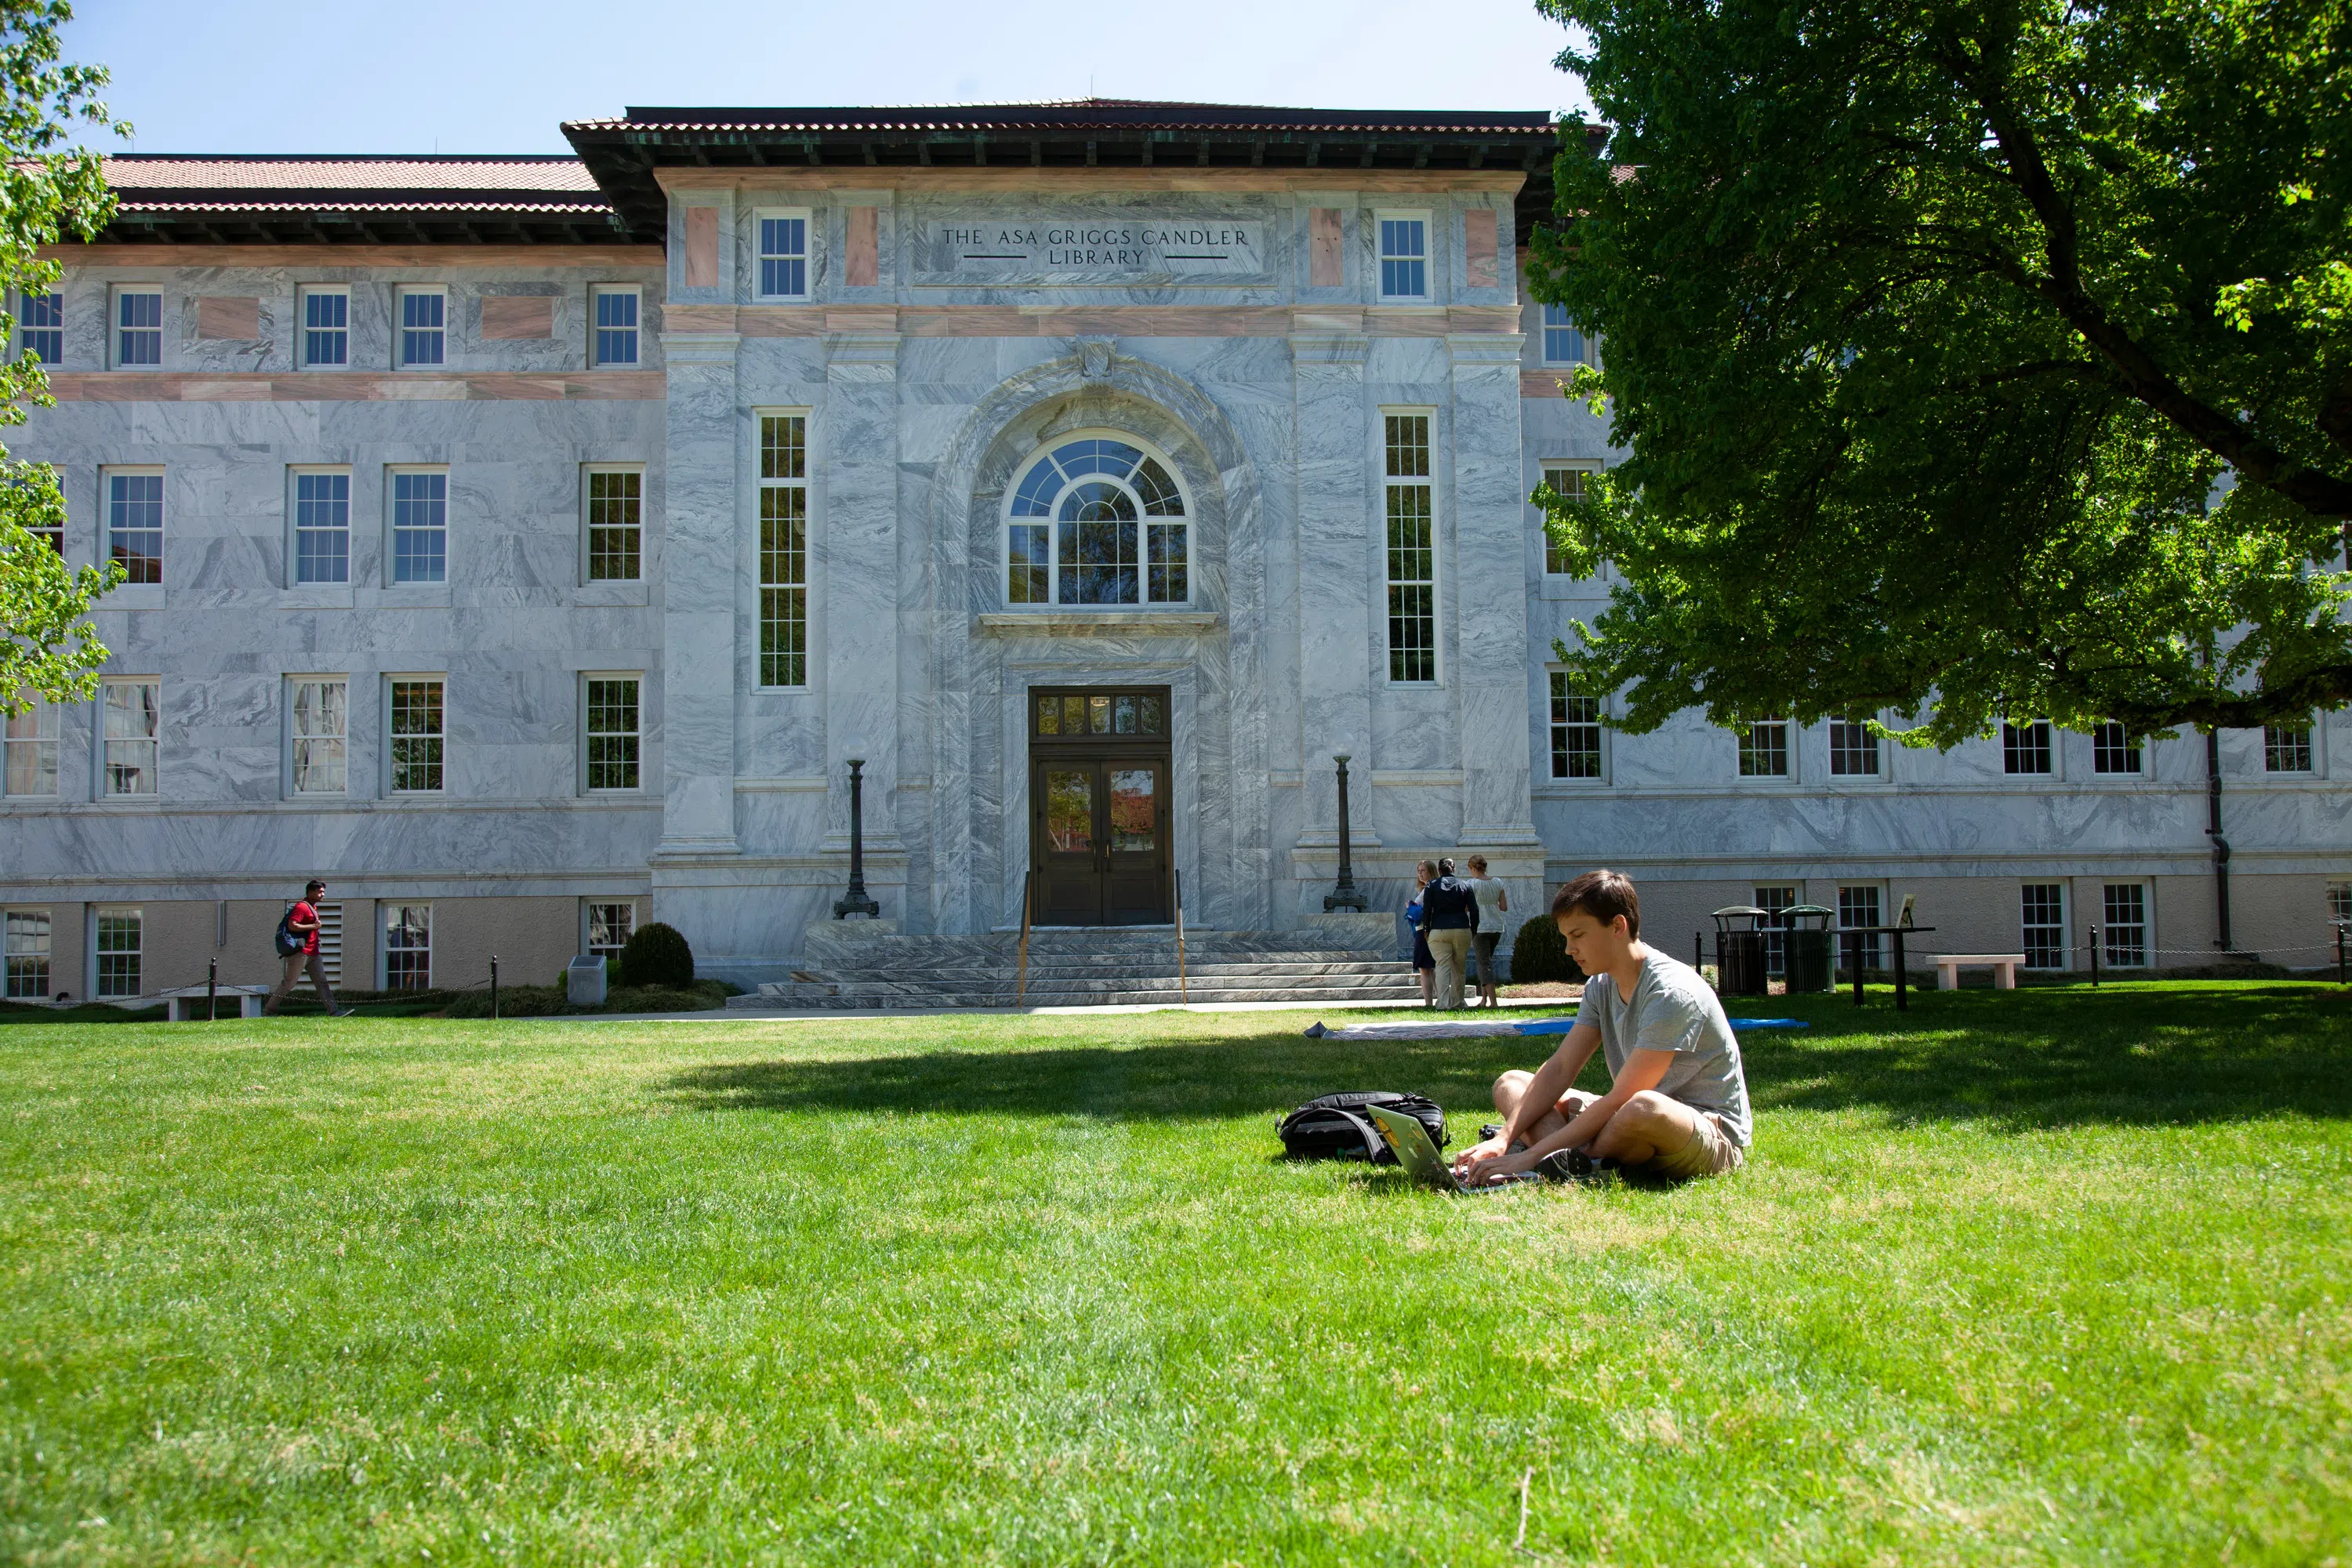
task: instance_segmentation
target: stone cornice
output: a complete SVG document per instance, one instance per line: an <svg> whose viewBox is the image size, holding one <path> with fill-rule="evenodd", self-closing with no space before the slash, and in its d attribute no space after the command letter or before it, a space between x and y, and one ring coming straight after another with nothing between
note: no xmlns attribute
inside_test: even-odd
<svg viewBox="0 0 2352 1568"><path fill-rule="evenodd" d="M688 190L826 191L886 189L913 193L1048 193L1072 196L1099 191L1146 191L1187 194L1284 194L1342 189L1353 192L1435 194L1453 192L1516 195L1526 183L1526 174L1513 169L1456 170L1357 169L1341 166L1301 168L1139 167L1075 169L1065 166L895 167L851 164L808 166L772 164L753 167L661 167L651 172L664 191L673 194Z"/></svg>

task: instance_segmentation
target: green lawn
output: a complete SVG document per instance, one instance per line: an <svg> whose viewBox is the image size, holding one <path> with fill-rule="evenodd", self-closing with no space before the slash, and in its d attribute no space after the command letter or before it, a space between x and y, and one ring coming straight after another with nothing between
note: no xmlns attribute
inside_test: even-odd
<svg viewBox="0 0 2352 1568"><path fill-rule="evenodd" d="M1278 1162L1272 1117L1316 1091L1360 1086L1429 1091L1474 1135L1492 1073L1533 1059L1512 1042L1309 1043L1304 1013L876 1020L819 1024L355 1021L8 1026L0 1039L0 1561L646 1562L2176 1563L2352 1562L2352 999L2317 984L2185 984L1922 995L1907 1016L1830 997L1771 1002L1816 1026L1748 1039L1760 1142L1739 1177L1674 1190L1623 1184L1449 1199L1356 1168Z"/></svg>

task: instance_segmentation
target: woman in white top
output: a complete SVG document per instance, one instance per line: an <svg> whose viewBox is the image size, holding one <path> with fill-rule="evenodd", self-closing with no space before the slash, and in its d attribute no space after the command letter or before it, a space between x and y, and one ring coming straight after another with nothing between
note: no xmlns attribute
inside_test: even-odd
<svg viewBox="0 0 2352 1568"><path fill-rule="evenodd" d="M1487 862L1482 855L1472 854L1465 863L1477 900L1478 922L1473 936L1478 972L1478 988L1484 1005L1492 1008L1498 1005L1497 979L1495 963L1496 947L1505 928L1503 917L1508 910L1507 897L1503 882L1487 877Z"/></svg>

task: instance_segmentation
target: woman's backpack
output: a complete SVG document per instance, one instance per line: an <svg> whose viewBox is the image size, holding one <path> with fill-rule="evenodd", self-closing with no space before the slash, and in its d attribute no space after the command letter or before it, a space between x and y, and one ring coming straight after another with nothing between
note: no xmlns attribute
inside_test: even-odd
<svg viewBox="0 0 2352 1568"><path fill-rule="evenodd" d="M1277 1123L1276 1131L1289 1158L1314 1160L1335 1159L1362 1160L1376 1164L1395 1163L1394 1156L1370 1119L1360 1113L1363 1107L1373 1106L1412 1114L1424 1125L1433 1143L1442 1149L1448 1141L1444 1112L1435 1103L1420 1095L1390 1091L1351 1091L1324 1095L1299 1107Z"/></svg>
<svg viewBox="0 0 2352 1568"><path fill-rule="evenodd" d="M303 951L306 945L305 935L295 932L291 924L292 910L289 906L278 926L274 937L275 950L280 958L293 955Z"/></svg>

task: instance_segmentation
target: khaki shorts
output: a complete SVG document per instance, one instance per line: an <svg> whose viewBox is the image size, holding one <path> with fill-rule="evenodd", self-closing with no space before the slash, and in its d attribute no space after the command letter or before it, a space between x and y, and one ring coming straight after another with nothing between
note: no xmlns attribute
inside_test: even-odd
<svg viewBox="0 0 2352 1568"><path fill-rule="evenodd" d="M1721 1118L1712 1112L1699 1111L1695 1114L1697 1124L1689 1141L1678 1152L1659 1152L1644 1168L1678 1181L1727 1173L1738 1170L1744 1163L1744 1150L1731 1138Z"/></svg>

